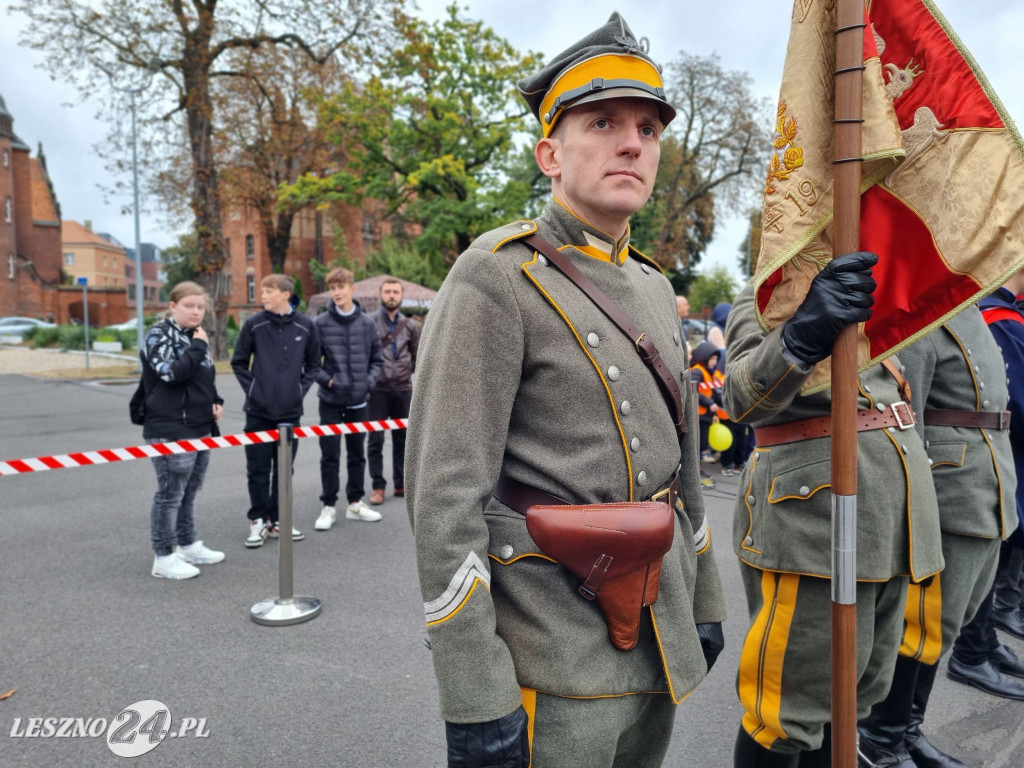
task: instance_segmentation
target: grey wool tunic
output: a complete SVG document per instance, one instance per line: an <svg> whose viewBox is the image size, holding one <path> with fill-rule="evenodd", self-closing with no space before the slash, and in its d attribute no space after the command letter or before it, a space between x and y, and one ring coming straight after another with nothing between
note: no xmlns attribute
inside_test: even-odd
<svg viewBox="0 0 1024 768"><path fill-rule="evenodd" d="M759 569L828 577L831 569L831 436L757 448L741 474L734 516L733 547L739 559ZM923 440L914 428L889 428L857 433L857 580L882 581L908 574L914 582L922 580L943 568L937 503ZM744 287L734 304L726 329L727 371L722 393L725 407L735 420L758 427L829 415L831 408L831 389L803 395L800 390L810 371L803 372L782 355L781 325L766 333L756 320L753 282ZM875 365L858 375L858 409L884 409L903 399L895 378L881 365Z"/></svg>
<svg viewBox="0 0 1024 768"><path fill-rule="evenodd" d="M704 517L694 434L678 441L667 405L633 345L576 286L520 240L535 231L558 248L653 339L680 386L690 415L687 361L670 284L652 261L586 224L553 200L538 221L518 221L483 235L458 258L429 312L420 348L407 443L407 501L443 719L453 722L484 722L506 715L521 704L520 686L571 698L663 692L680 702L707 674L695 624L725 619L724 598ZM600 609L577 594L578 579L541 552L528 534L523 516L491 497L500 473L575 503L644 500L662 488L680 466L681 504L677 509L673 546L664 559L658 601L644 612L638 646L624 653L611 645Z"/></svg>

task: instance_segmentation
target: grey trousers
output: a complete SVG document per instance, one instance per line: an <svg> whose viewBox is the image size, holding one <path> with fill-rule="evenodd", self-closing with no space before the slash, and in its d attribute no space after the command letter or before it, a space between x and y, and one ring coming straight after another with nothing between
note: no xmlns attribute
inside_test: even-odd
<svg viewBox="0 0 1024 768"><path fill-rule="evenodd" d="M939 574L922 584L909 584L905 612L905 627L900 653L928 665L936 664L943 653L951 647L962 627L972 619L992 586L998 561L1000 540L942 533L942 548L945 566Z"/></svg>
<svg viewBox="0 0 1024 768"><path fill-rule="evenodd" d="M528 712L531 747L531 768L656 768L662 765L670 739L677 707L668 693L642 693L623 696L589 699L565 698L523 689L524 706Z"/></svg>
<svg viewBox="0 0 1024 768"><path fill-rule="evenodd" d="M764 571L740 562L751 622L741 653L737 688L744 711L742 726L764 749L787 754L821 747L824 725L831 720L831 587L828 579L791 573ZM902 634L908 577L897 577L885 582L857 582L857 718L866 717L872 705L884 698L889 690Z"/></svg>

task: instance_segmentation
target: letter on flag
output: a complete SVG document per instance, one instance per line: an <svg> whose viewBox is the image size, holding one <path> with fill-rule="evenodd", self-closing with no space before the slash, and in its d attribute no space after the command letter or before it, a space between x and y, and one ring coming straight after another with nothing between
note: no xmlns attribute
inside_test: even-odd
<svg viewBox="0 0 1024 768"><path fill-rule="evenodd" d="M877 252L881 258L873 273L878 283L873 317L859 329L858 364L861 371L913 342L991 291L1024 266L1024 141L974 61L931 0L868 0L864 43L863 152L860 247ZM755 276L759 320L766 331L784 322L801 302L811 280L832 257L833 162L847 159L834 156L833 136L835 0L795 0L777 115L775 149L767 174L762 216L762 243ZM830 359L824 360L809 377L804 392L822 390L830 380Z"/></svg>

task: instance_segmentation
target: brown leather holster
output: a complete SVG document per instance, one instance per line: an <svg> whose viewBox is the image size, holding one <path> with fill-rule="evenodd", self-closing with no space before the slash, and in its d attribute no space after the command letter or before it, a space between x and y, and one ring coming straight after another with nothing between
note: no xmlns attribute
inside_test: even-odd
<svg viewBox="0 0 1024 768"><path fill-rule="evenodd" d="M532 505L526 511L527 530L542 552L553 558L583 581L578 590L584 598L595 601L604 615L612 644L620 650L630 650L637 645L642 608L656 602L663 557L672 546L675 524L673 511L666 502L648 501L582 505Z"/></svg>

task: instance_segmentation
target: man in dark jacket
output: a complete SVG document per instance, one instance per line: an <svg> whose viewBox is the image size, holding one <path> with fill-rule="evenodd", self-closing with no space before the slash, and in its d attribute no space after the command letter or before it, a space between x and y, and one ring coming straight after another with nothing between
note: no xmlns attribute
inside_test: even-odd
<svg viewBox="0 0 1024 768"><path fill-rule="evenodd" d="M313 320L318 332L323 363L317 374L320 418L321 424L360 422L368 420L370 392L382 369L381 345L374 322L362 312L359 303L353 299L354 281L352 273L347 269L337 268L328 273L327 282L332 301L327 311ZM366 460L364 448L365 433L346 434L347 476L346 491L348 519L372 522L380 520L381 516L363 503ZM340 491L340 435L319 438L321 454L320 462L323 506L314 526L317 531L329 531L336 518L335 504Z"/></svg>
<svg viewBox="0 0 1024 768"><path fill-rule="evenodd" d="M420 332L418 325L399 312L403 297L403 284L395 278L385 278L380 287L381 309L372 316L381 340L383 360L383 368L370 395L370 420L403 419L408 417L412 393L412 374L415 368ZM368 456L372 488L369 498L370 504L378 505L384 502L386 483L383 470L383 454L384 432L372 432L369 438ZM405 430L391 430L394 496L404 497L404 484Z"/></svg>
<svg viewBox="0 0 1024 768"><path fill-rule="evenodd" d="M294 282L289 276L274 274L264 277L261 283L261 300L265 310L246 320L240 331L231 363L236 377L246 394L244 409L246 416L245 428L247 432L274 429L281 423L298 424L303 412L303 399L315 379L319 366L319 343L313 320L293 309ZM245 446L250 507L248 514L250 529L245 545L251 548L260 547L267 536L276 537L278 533L278 498L277 445L272 442ZM293 528L292 540L301 540L304 534ZM292 445L293 459L297 448L296 440Z"/></svg>

